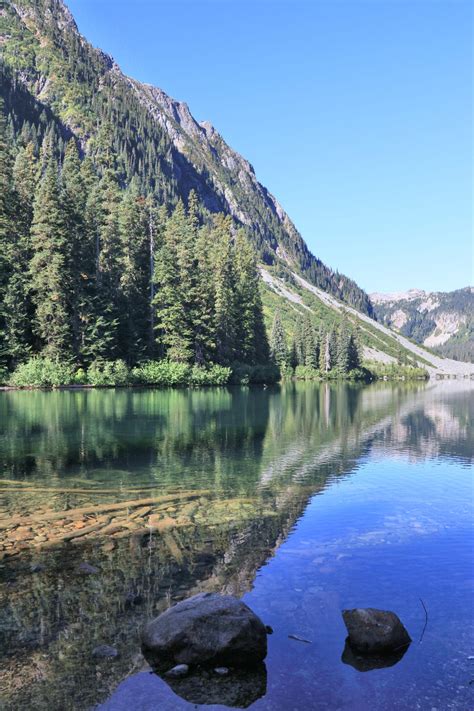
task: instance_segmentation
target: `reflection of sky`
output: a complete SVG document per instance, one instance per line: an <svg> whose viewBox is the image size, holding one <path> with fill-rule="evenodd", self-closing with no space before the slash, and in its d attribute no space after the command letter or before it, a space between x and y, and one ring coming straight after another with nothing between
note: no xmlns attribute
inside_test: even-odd
<svg viewBox="0 0 474 711"><path fill-rule="evenodd" d="M467 660L473 649L472 620L473 559L472 552L472 482L469 472L457 462L444 460L412 463L405 459L387 457L383 460L371 457L363 461L351 477L333 480L324 492L314 497L296 528L271 561L258 572L253 590L244 599L275 628L275 635L270 638L268 694L254 708L271 709L302 708L355 709L468 709L473 691L468 680L474 676L474 662ZM345 636L340 609L356 606L370 606L397 611L412 636L413 642L404 659L396 666L363 674L340 662ZM417 644L425 619L420 597L429 611L429 622L422 644ZM288 640L288 634L296 634L312 641L311 646ZM310 705L316 695L322 705Z"/></svg>

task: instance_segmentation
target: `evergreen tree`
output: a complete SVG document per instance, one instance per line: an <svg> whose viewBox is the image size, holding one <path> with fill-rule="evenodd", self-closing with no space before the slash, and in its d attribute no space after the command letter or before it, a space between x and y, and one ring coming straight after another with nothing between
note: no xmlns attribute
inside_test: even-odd
<svg viewBox="0 0 474 711"><path fill-rule="evenodd" d="M239 350L237 346L237 334L236 283L233 259L231 232L231 219L222 215L216 215L214 219L213 239L215 244L214 253L214 291L215 295L214 316L216 339L216 350L217 362L224 364L230 364L239 357Z"/></svg>
<svg viewBox="0 0 474 711"><path fill-rule="evenodd" d="M179 201L164 229L163 242L156 254L155 263L155 275L156 295L154 301L159 346L167 357L178 362L190 362L193 357L194 338L191 313L186 313L185 306L194 295L192 283L193 277L192 237L190 233L194 231L188 220L183 202Z"/></svg>
<svg viewBox="0 0 474 711"><path fill-rule="evenodd" d="M270 339L270 350L272 361L280 368L284 368L288 362L288 353L285 333L279 312L276 311L273 320Z"/></svg>
<svg viewBox="0 0 474 711"><path fill-rule="evenodd" d="M15 196L13 184L13 163L8 141L6 123L3 111L3 101L0 100L0 366L6 366L10 358L9 348L8 317L8 309L5 304L5 300L11 275L11 251L15 238Z"/></svg>
<svg viewBox="0 0 474 711"><path fill-rule="evenodd" d="M149 319L150 315L148 290L149 286L149 250L148 213L144 198L139 195L138 188L135 181L124 195L121 203L119 219L122 261L120 280L120 355L131 365L144 358L149 352Z"/></svg>
<svg viewBox="0 0 474 711"><path fill-rule="evenodd" d="M238 311L237 322L237 336L239 347L239 357L243 362L251 364L268 362L269 350L263 319L263 314L259 284L259 278L255 254L242 229L236 235L235 246L236 301Z"/></svg>
<svg viewBox="0 0 474 711"><path fill-rule="evenodd" d="M58 165L54 155L54 147L50 142L43 151L43 155L48 155L45 171L38 185L35 195L33 220L31 229L32 249L32 256L30 264L30 274L33 299L36 309L35 329L43 348L44 354L55 358L71 356L72 341L70 311L69 307L71 291L71 268L67 224L65 220L58 175Z"/></svg>
<svg viewBox="0 0 474 711"><path fill-rule="evenodd" d="M303 323L303 334L302 332L304 347L304 365L311 368L317 368L318 364L319 351L316 333L313 324L309 315L305 315Z"/></svg>

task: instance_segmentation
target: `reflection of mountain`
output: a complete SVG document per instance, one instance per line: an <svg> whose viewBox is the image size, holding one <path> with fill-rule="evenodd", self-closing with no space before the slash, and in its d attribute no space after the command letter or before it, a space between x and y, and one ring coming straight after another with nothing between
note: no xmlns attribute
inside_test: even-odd
<svg viewBox="0 0 474 711"><path fill-rule="evenodd" d="M41 541L28 532L3 561L1 594L2 676L7 708L86 709L106 697L124 676L142 665L137 636L142 622L175 601L201 590L224 591L240 595L251 588L256 571L274 552L302 514L310 497L326 488L337 475L348 475L367 452L392 450L410 458L450 454L470 460L469 422L472 418L472 392L455 383L407 386L291 385L282 389L178 392L8 393L2 394L2 454L9 479L0 484L5 498L3 523L20 511L25 521L50 507L63 511L63 520L49 522L49 534L56 528L84 523L76 518L67 524L69 512L84 504L129 500L131 488L171 496L196 489L204 490L192 500L178 498L158 509L163 526L151 537L139 527L105 535L99 530L65 544L53 539ZM91 652L99 643L117 646L121 658L97 665ZM99 572L87 575L77 569L83 560L95 565ZM5 523L1 535L19 535ZM30 477L21 469L29 462Z"/></svg>

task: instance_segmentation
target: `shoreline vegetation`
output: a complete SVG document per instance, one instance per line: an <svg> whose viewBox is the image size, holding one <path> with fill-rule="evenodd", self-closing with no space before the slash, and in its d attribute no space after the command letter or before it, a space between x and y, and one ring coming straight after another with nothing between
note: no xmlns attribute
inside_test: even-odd
<svg viewBox="0 0 474 711"><path fill-rule="evenodd" d="M5 389L135 387L193 387L239 385L268 385L284 382L298 381L327 382L347 381L370 382L376 380L424 380L429 378L425 369L395 364L369 364L355 368L343 373L336 367L326 372L307 366L298 365L293 368L285 363L282 367L275 364L253 366L240 363L224 366L213 364L201 366L163 360L146 362L130 369L123 360L119 360L93 364L87 369L77 368L70 364L57 362L49 358L34 357L19 365L13 373L0 372L0 384Z"/></svg>

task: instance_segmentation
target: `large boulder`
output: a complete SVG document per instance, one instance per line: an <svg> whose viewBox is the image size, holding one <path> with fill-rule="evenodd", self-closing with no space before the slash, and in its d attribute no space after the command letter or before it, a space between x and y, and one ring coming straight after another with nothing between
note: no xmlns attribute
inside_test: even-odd
<svg viewBox="0 0 474 711"><path fill-rule="evenodd" d="M240 667L256 665L263 661L267 653L267 634L263 622L241 601L233 597L212 593L203 593L194 596L173 606L147 625L142 634L142 648L145 655L158 670L168 669L178 664Z"/></svg>
<svg viewBox="0 0 474 711"><path fill-rule="evenodd" d="M352 648L364 654L390 653L406 648L411 642L410 636L396 614L392 612L370 608L360 608L349 610L344 610L342 614L348 633L348 642Z"/></svg>

